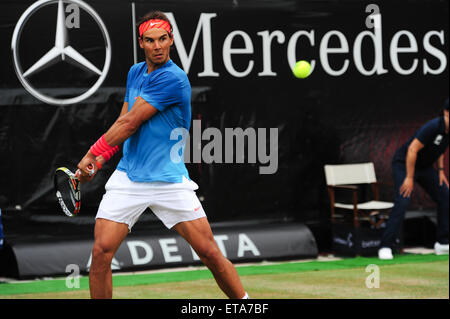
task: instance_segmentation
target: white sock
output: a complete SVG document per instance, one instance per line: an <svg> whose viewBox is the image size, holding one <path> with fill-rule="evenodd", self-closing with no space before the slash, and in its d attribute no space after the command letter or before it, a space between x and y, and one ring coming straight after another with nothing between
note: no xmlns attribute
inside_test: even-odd
<svg viewBox="0 0 450 319"><path fill-rule="evenodd" d="M240 299L250 299L246 291L245 295Z"/></svg>

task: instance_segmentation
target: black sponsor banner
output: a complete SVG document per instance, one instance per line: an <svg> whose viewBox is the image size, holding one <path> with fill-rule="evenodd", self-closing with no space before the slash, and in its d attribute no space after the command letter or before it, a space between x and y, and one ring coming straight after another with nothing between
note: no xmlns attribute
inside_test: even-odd
<svg viewBox="0 0 450 319"><path fill-rule="evenodd" d="M278 224L256 225L249 227L221 227L213 230L215 239L222 253L232 262L257 261L272 259L297 258L316 258L318 253L315 240L309 229L304 224L294 223L292 224ZM88 272L91 262L92 239L62 239L60 240L43 240L32 242L22 242L11 244L17 264L19 277L39 277L53 275L63 275L72 272L75 266L79 272ZM121 245L115 255L111 266L113 270L137 270L201 264L197 255L182 237L173 231L158 231L153 234L130 234Z"/></svg>
<svg viewBox="0 0 450 319"><path fill-rule="evenodd" d="M350 223L336 223L332 225L332 249L333 253L339 256L376 256L380 247L381 239L383 233L385 229L385 224L377 228L369 225L366 225L356 228ZM403 247L403 234L402 234L395 239L393 249L395 253L400 253Z"/></svg>
<svg viewBox="0 0 450 319"><path fill-rule="evenodd" d="M69 59L40 68L37 62L55 46L58 2L52 2L30 11L37 1L1 1L0 6L0 58L4 62L0 76L0 202L5 211L23 210L34 213L59 211L50 180L56 167L65 166L74 169L79 160L116 119L122 106L125 83L130 66L144 59L133 32L133 19L155 8L167 12L174 26L174 44L171 57L188 75L193 87L203 93L192 97L192 119L201 121L201 133L208 128L216 128L225 139L226 128L252 129L262 142L252 149L246 139L243 162L226 162L226 154L211 163L195 160L196 149L204 150L210 140L200 134L200 142L191 144L191 157L187 165L191 176L200 186L198 193L210 219L214 221L269 217L315 220L330 216L323 169L323 164L374 161L378 179L388 185L381 189L381 198L392 199L391 159L395 151L421 124L437 115L449 93L448 60L448 1L431 0L393 1L190 1L188 6L179 1L94 1L86 1L95 14L80 5L78 19L76 3L64 2L67 43L106 76L99 88L87 98L75 103L51 104L34 96L25 89L27 83L40 93L64 100L83 94L96 85L100 76L90 67L90 71ZM104 191L103 186L119 161L119 154L109 162L92 183L84 186L82 214L94 214ZM308 79L296 79L290 70L294 62L302 59L310 61L314 68ZM419 188L410 207L435 208L429 198ZM277 151L269 154L269 129L277 129ZM18 60L22 69L22 77L15 69ZM110 67L104 69L110 53ZM262 145L266 146L266 154L261 153ZM105 41L105 31L110 41Z"/></svg>

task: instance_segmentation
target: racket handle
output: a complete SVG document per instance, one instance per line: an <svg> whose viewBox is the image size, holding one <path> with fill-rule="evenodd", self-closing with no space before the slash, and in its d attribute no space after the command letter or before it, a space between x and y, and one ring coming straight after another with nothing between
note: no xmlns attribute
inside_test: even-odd
<svg viewBox="0 0 450 319"><path fill-rule="evenodd" d="M91 176L95 173L95 169L93 164L89 164L87 167L89 170L89 176Z"/></svg>
<svg viewBox="0 0 450 319"><path fill-rule="evenodd" d="M92 176L95 172L95 168L93 164L89 164L87 167L89 170L89 176ZM98 170L100 170L102 166L100 163L101 162L96 162L96 166Z"/></svg>
<svg viewBox="0 0 450 319"><path fill-rule="evenodd" d="M95 173L95 169L93 164L90 164L87 166L89 170L89 176L91 176ZM81 173L80 169L77 169L74 176L78 178L81 174ZM96 162L97 169L100 170L102 166L101 165L99 162Z"/></svg>

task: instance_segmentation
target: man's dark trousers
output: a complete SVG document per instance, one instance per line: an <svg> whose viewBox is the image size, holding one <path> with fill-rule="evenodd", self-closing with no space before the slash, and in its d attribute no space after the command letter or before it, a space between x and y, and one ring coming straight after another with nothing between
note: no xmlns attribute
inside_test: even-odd
<svg viewBox="0 0 450 319"><path fill-rule="evenodd" d="M439 177L438 172L432 166L422 169L415 169L414 182L420 184L437 204L437 224L436 241L442 244L449 244L449 189L445 183L439 184ZM386 228L382 236L380 247L387 247L392 248L394 240L398 236L401 229L405 214L411 199L411 194L409 198L403 197L400 193L400 188L403 183L406 176L406 164L402 162L394 161L392 166L394 181L394 190L395 194L394 205L386 224Z"/></svg>

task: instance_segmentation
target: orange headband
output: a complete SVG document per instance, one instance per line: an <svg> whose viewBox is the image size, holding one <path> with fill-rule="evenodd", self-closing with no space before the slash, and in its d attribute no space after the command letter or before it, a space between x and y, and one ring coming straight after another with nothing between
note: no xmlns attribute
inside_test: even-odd
<svg viewBox="0 0 450 319"><path fill-rule="evenodd" d="M157 28L161 28L167 31L170 36L171 34L171 29L170 25L167 21L159 19L152 19L142 23L139 27L139 34L142 38L143 33L147 31L148 29Z"/></svg>

